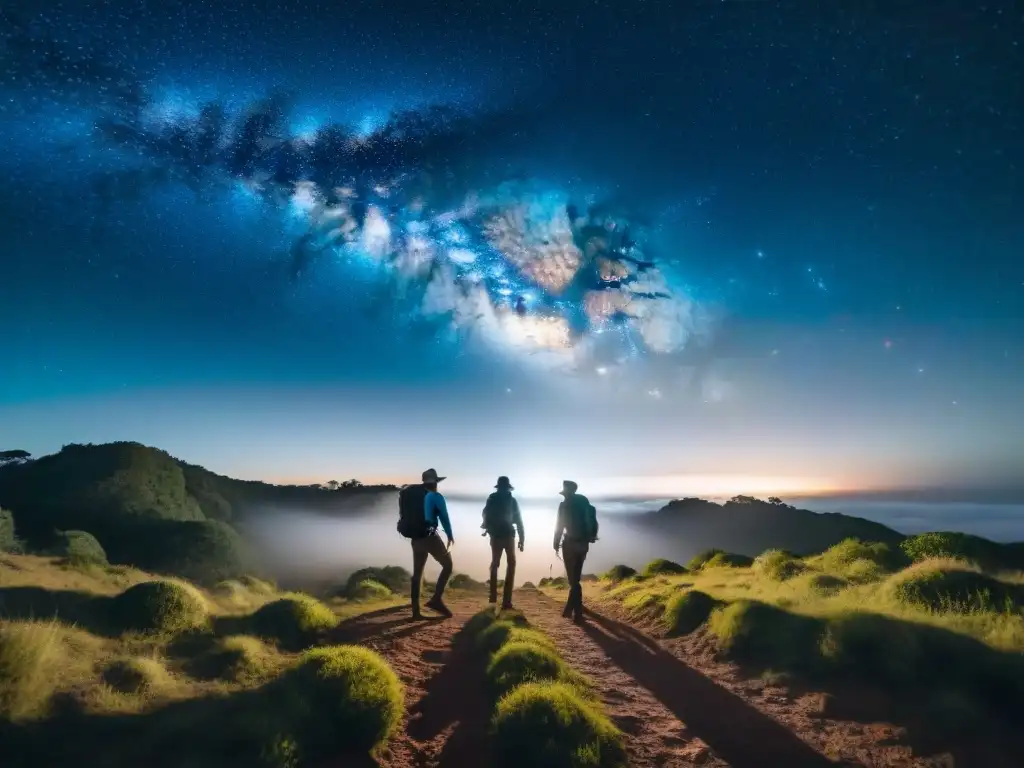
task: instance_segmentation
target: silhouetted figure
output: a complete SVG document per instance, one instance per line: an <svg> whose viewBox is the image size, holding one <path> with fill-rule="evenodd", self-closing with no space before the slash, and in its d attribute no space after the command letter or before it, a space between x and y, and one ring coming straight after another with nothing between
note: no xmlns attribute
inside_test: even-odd
<svg viewBox="0 0 1024 768"><path fill-rule="evenodd" d="M517 296L515 308L516 313L520 317L525 317L527 313L527 309L526 307L524 298L521 296Z"/></svg>
<svg viewBox="0 0 1024 768"><path fill-rule="evenodd" d="M405 487L400 493L398 532L410 540L413 554L413 568L411 594L412 615L414 619L422 618L419 604L423 572L428 556L433 557L442 568L436 584L433 597L425 605L449 618L452 614L443 601L444 590L453 570L453 564L450 549L454 542L445 500L438 490L438 484L446 478L439 477L435 469L428 469L422 473L422 484ZM439 523L443 529L447 540L447 546L436 532Z"/></svg>
<svg viewBox="0 0 1024 768"><path fill-rule="evenodd" d="M563 481L563 489L560 493L564 498L559 506L554 539L554 549L556 553L561 549L569 586L569 595L562 616L568 618L571 614L576 622L583 621L583 608L581 579L584 562L589 551L589 545L597 540L598 526L595 509L586 497L577 493L577 484L572 481Z"/></svg>
<svg viewBox="0 0 1024 768"><path fill-rule="evenodd" d="M490 539L492 557L490 566L489 603L497 603L497 576L503 552L506 557L506 570L504 583L502 608L511 608L516 565L515 545L516 541L515 532L518 531L519 542L518 547L521 552L524 548L524 527L518 503L511 493L514 489L507 476L498 477L495 491L488 498L483 511L483 521L481 526Z"/></svg>

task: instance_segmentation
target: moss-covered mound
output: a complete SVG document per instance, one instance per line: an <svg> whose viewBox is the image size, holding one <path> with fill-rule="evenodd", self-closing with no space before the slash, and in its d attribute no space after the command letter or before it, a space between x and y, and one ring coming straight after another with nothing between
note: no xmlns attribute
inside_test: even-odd
<svg viewBox="0 0 1024 768"><path fill-rule="evenodd" d="M719 604L716 600L705 593L697 590L687 590L676 595L668 601L665 609L664 618L670 636L680 636L690 634L706 622L714 609Z"/></svg>
<svg viewBox="0 0 1024 768"><path fill-rule="evenodd" d="M315 642L320 633L333 628L338 624L338 617L324 604L308 595L293 594L263 605L251 617L252 630L258 636L276 641L283 649L296 650L307 647Z"/></svg>
<svg viewBox="0 0 1024 768"><path fill-rule="evenodd" d="M665 559L659 558L648 563L644 570L644 575L649 577L659 575L675 575L682 574L687 572L686 568L678 563Z"/></svg>
<svg viewBox="0 0 1024 768"><path fill-rule="evenodd" d="M112 599L110 606L110 617L113 625L123 631L170 633L189 631L204 626L208 620L207 604L201 594L189 585L175 581L159 580L136 584Z"/></svg>
<svg viewBox="0 0 1024 768"><path fill-rule="evenodd" d="M888 585L898 599L904 602L942 612L970 613L975 611L1016 612L1024 603L1024 591L1020 586L1001 581L954 560L928 560L917 564L890 577Z"/></svg>
<svg viewBox="0 0 1024 768"><path fill-rule="evenodd" d="M115 660L106 665L102 672L102 678L105 683L115 690L121 693L131 694L148 693L168 686L170 679L166 669L157 659L140 657L131 657Z"/></svg>
<svg viewBox="0 0 1024 768"><path fill-rule="evenodd" d="M59 557L63 557L69 564L78 566L107 564L107 556L99 541L90 533L83 531L72 530L58 533L58 540L54 548L54 554Z"/></svg>
<svg viewBox="0 0 1024 768"><path fill-rule="evenodd" d="M792 554L784 550L772 549L764 552L755 559L752 567L759 573L771 579L781 581L789 579L805 571L805 565Z"/></svg>
<svg viewBox="0 0 1024 768"><path fill-rule="evenodd" d="M488 684L495 697L499 698L523 683L547 680L553 681L565 679L568 670L555 651L548 647L529 641L506 642L493 654L486 673Z"/></svg>
<svg viewBox="0 0 1024 768"><path fill-rule="evenodd" d="M307 651L297 667L290 671L279 683L293 718L291 730L299 744L303 760L309 762L326 758L367 753L385 743L399 726L404 710L404 693L399 679L383 658L370 649L356 646L334 646Z"/></svg>
<svg viewBox="0 0 1024 768"><path fill-rule="evenodd" d="M603 574L603 578L612 582L616 583L632 577L638 574L636 570L626 565L619 564L614 566Z"/></svg>
<svg viewBox="0 0 1024 768"><path fill-rule="evenodd" d="M525 766L542 766L546 768L620 768L627 764L622 733L593 704L583 699L573 687L565 684L548 682L522 684L500 701L493 719L493 738L495 750L495 764L502 768L521 768Z"/></svg>

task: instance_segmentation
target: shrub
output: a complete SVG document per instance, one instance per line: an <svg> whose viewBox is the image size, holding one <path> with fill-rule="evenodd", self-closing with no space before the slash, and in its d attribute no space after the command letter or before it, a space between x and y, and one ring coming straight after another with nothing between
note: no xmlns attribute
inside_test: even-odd
<svg viewBox="0 0 1024 768"><path fill-rule="evenodd" d="M554 643L544 634L535 630L524 627L519 627L504 621L496 621L479 633L476 643L479 649L488 654L493 654L509 642L530 643L554 653L555 649Z"/></svg>
<svg viewBox="0 0 1024 768"><path fill-rule="evenodd" d="M843 579L829 574L813 573L806 576L806 585L809 590L822 594L834 594L847 586L847 582Z"/></svg>
<svg viewBox="0 0 1024 768"><path fill-rule="evenodd" d="M597 575L590 573L592 574L582 574L580 578L581 582L595 582L599 581L599 577Z"/></svg>
<svg viewBox="0 0 1024 768"><path fill-rule="evenodd" d="M107 556L99 541L91 534L85 531L71 530L58 533L58 542L55 548L55 554L66 559L69 564L77 566L96 565L107 565Z"/></svg>
<svg viewBox="0 0 1024 768"><path fill-rule="evenodd" d="M801 573L806 567L790 553L784 550L772 549L764 552L753 561L753 568L760 573L771 579L781 581L786 580Z"/></svg>
<svg viewBox="0 0 1024 768"><path fill-rule="evenodd" d="M399 566L386 566L381 568L373 567L362 568L356 571L349 576L344 589L344 595L349 596L357 590L362 582L369 579L384 585L392 592L400 594L408 594L411 587L411 575L409 571Z"/></svg>
<svg viewBox="0 0 1024 768"><path fill-rule="evenodd" d="M532 642L507 642L499 648L490 661L486 673L488 684L498 698L523 683L544 680L558 680L563 678L566 670L564 663L554 651Z"/></svg>
<svg viewBox="0 0 1024 768"><path fill-rule="evenodd" d="M627 764L622 734L595 706L583 700L570 685L549 683L528 683L518 687L500 701L492 722L497 764L502 767L539 766L546 768L619 768Z"/></svg>
<svg viewBox="0 0 1024 768"><path fill-rule="evenodd" d="M713 610L708 621L708 626L720 649L725 655L738 660L788 669L794 669L812 665L818 657L818 641L821 631L820 623L814 619L789 612L783 609L760 602L741 600Z"/></svg>
<svg viewBox="0 0 1024 768"><path fill-rule="evenodd" d="M716 600L705 593L697 590L688 590L674 596L667 604L664 617L670 636L678 636L690 634L707 621L712 611L719 604Z"/></svg>
<svg viewBox="0 0 1024 768"><path fill-rule="evenodd" d="M709 549L701 552L694 556L685 566L688 570L693 571L699 570L703 567L705 563L712 559L717 554L724 554L724 551L719 549Z"/></svg>
<svg viewBox="0 0 1024 768"><path fill-rule="evenodd" d="M155 659L138 657L113 660L103 669L102 678L105 683L118 692L128 694L146 693L167 686L169 682L169 677L167 671L161 663Z"/></svg>
<svg viewBox="0 0 1024 768"><path fill-rule="evenodd" d="M822 563L827 567L842 572L846 571L858 561L868 561L887 571L897 570L909 564L909 560L900 549L895 549L888 544L877 542L866 542L853 538L848 538L838 543L827 550L821 555Z"/></svg>
<svg viewBox="0 0 1024 768"><path fill-rule="evenodd" d="M521 589L528 590L536 589L536 585L535 585L531 582L527 581L529 582L525 582L522 586Z"/></svg>
<svg viewBox="0 0 1024 768"><path fill-rule="evenodd" d="M1022 601L1021 588L995 579L955 560L931 560L921 562L890 577L889 585L898 600L936 611L966 613L976 611L1016 611Z"/></svg>
<svg viewBox="0 0 1024 768"><path fill-rule="evenodd" d="M21 545L16 535L14 518L12 513L8 510L0 508L0 552L17 552L21 551Z"/></svg>
<svg viewBox="0 0 1024 768"><path fill-rule="evenodd" d="M636 575L636 570L628 566L619 564L614 566L605 573L602 577L612 582L616 583L632 577Z"/></svg>
<svg viewBox="0 0 1024 768"><path fill-rule="evenodd" d="M112 599L110 606L113 623L123 631L170 633L187 631L201 627L208 619L206 603L201 594L190 586L182 583L164 580L137 583Z"/></svg>
<svg viewBox="0 0 1024 768"><path fill-rule="evenodd" d="M349 596L350 599L359 600L386 600L394 595L387 586L377 581L370 579L364 579Z"/></svg>
<svg viewBox="0 0 1024 768"><path fill-rule="evenodd" d="M727 567L731 568L750 567L753 563L753 559L748 556L740 554L723 552L717 552L704 563L702 569L718 568Z"/></svg>
<svg viewBox="0 0 1024 768"><path fill-rule="evenodd" d="M659 595L649 592L637 590L624 598L622 602L624 608L635 618L641 618L645 616L657 617L664 611L665 607Z"/></svg>
<svg viewBox="0 0 1024 768"><path fill-rule="evenodd" d="M917 680L920 651L912 625L890 619L879 614L867 613L853 613L828 620L820 644L820 655L834 672L859 676L865 676L891 684L905 684Z"/></svg>
<svg viewBox="0 0 1024 768"><path fill-rule="evenodd" d="M644 575L649 576L661 575L662 574L674 575L686 573L686 568L679 564L669 560L659 558L648 563L644 570Z"/></svg>
<svg viewBox="0 0 1024 768"><path fill-rule="evenodd" d="M249 575L242 575L238 580L243 586L251 592L263 596L268 596L276 594L276 587L272 582Z"/></svg>
<svg viewBox="0 0 1024 768"><path fill-rule="evenodd" d="M952 558L970 561L987 570L1010 569L1017 570L1024 569L1024 548L1019 544L1000 544L981 537L959 532L930 532L908 537L900 543L900 549L914 562L936 558Z"/></svg>
<svg viewBox="0 0 1024 768"><path fill-rule="evenodd" d="M274 667L271 651L256 637L240 635L222 639L215 648L208 653L200 661L202 676L208 678L218 678L224 680L243 683L252 682L266 678Z"/></svg>
<svg viewBox="0 0 1024 768"><path fill-rule="evenodd" d="M43 714L59 678L66 656L61 625L55 622L8 622L0 624L0 719L15 721L31 718Z"/></svg>
<svg viewBox="0 0 1024 768"><path fill-rule="evenodd" d="M449 585L451 588L472 591L483 591L489 587L485 584L480 582L465 574L455 574L450 580Z"/></svg>
<svg viewBox="0 0 1024 768"><path fill-rule="evenodd" d="M256 611L251 617L254 633L262 637L273 639L285 649L296 650L310 646L316 640L318 633L334 628L338 623L338 618L326 605L308 595L294 594L266 604Z"/></svg>
<svg viewBox="0 0 1024 768"><path fill-rule="evenodd" d="M281 679L281 689L288 702L293 721L292 731L305 761L327 758L337 759L339 754L366 753L380 746L391 736L400 724L404 710L404 693L399 679L384 659L370 649L356 646L334 646L307 651L298 666Z"/></svg>

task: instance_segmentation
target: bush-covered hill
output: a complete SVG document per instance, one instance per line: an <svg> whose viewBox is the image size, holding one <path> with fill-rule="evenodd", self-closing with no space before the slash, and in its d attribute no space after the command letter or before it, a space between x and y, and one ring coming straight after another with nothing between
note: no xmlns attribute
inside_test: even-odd
<svg viewBox="0 0 1024 768"><path fill-rule="evenodd" d="M58 453L33 460L21 460L0 466L0 506L12 513L17 536L35 551L52 551L60 544L60 531L85 531L96 538L110 561L210 583L252 570L243 541L236 527L248 513L269 505L301 507L327 513L341 509L353 496L386 493L390 488L357 486L331 490L318 486L277 486L265 483L233 480L180 461L163 451L132 442L119 442L100 445L67 445Z"/></svg>

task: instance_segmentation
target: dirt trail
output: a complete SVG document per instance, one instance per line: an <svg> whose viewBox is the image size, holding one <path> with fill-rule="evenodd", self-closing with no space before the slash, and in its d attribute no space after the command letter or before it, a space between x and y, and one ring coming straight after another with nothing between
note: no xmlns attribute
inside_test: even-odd
<svg viewBox="0 0 1024 768"><path fill-rule="evenodd" d="M583 627L561 618L561 605L533 589L516 592L516 605L536 627L551 636L567 661L594 680L610 716L626 734L631 766L638 768L682 768L690 766L731 766L738 768L772 765L792 767L835 765L780 723L679 660L648 636L606 617L591 613ZM454 618L412 621L406 606L359 616L340 625L332 641L358 643L372 648L385 656L406 686L407 710L401 731L377 764L386 768L452 768L488 765L485 736L489 711L481 661L461 631L466 622L485 605L482 599L459 597L448 602Z"/></svg>

